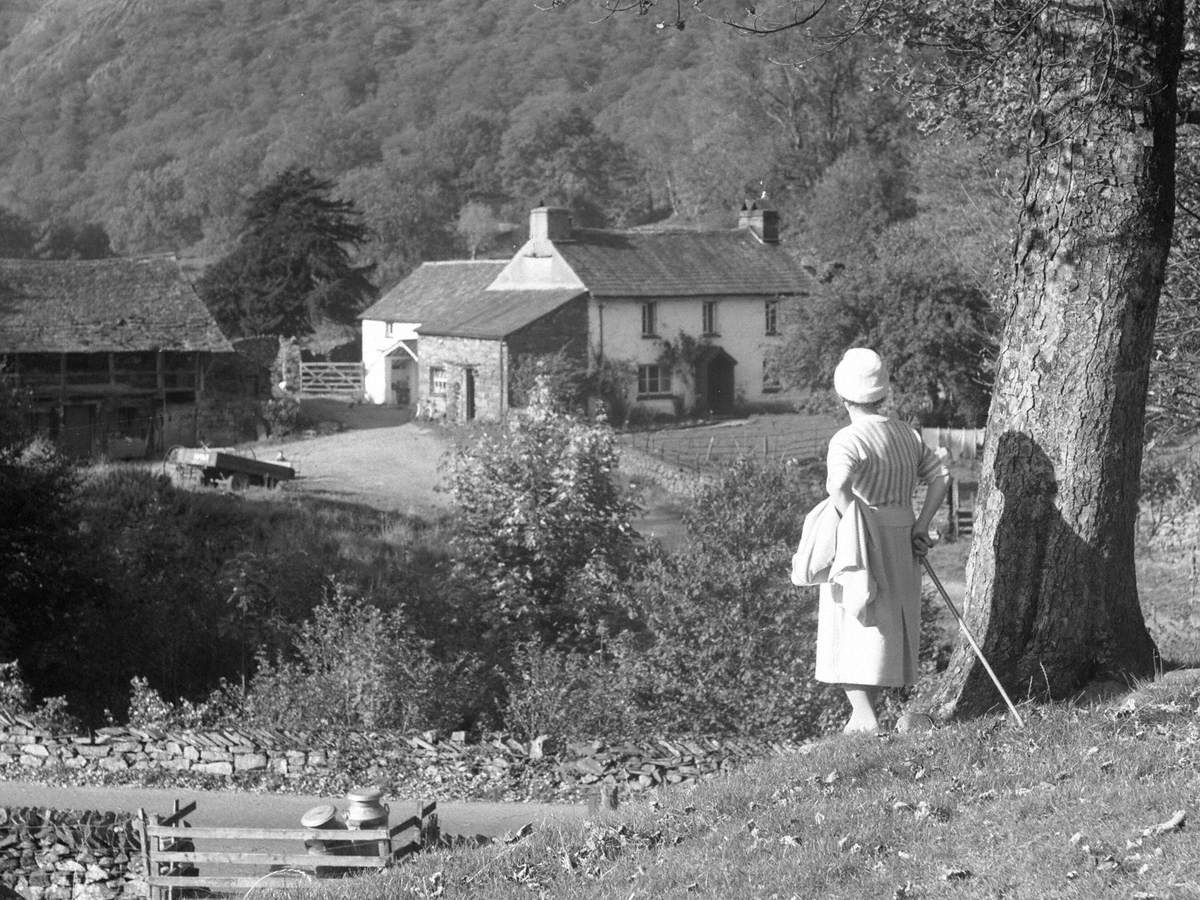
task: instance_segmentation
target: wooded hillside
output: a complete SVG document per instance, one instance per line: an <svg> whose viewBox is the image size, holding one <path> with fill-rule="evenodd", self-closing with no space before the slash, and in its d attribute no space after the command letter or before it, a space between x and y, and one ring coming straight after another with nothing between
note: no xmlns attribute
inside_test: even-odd
<svg viewBox="0 0 1200 900"><path fill-rule="evenodd" d="M288 166L309 166L362 208L377 237L366 252L380 263L379 280L386 285L421 260L509 250L529 207L541 200L570 204L587 224L626 225L669 218L730 223L740 200L767 194L792 225L802 221L803 198L831 164L851 148L866 148L871 159L884 151L901 184L909 153L895 150L913 136L897 96L879 88L870 71L868 46L848 45L818 52L799 33L764 53L762 44L706 21L681 29L632 16L590 24L595 8L544 10L525 0L259 0L9 0L0 11L0 77L8 87L0 98L0 204L29 219L103 223L119 253L173 250L187 255L216 256L228 250L246 197ZM899 207L875 211L885 221L904 212Z"/></svg>

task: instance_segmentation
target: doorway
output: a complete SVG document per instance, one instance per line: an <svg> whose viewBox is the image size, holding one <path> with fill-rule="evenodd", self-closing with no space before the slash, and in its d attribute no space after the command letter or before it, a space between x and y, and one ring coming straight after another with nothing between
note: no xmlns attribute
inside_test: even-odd
<svg viewBox="0 0 1200 900"><path fill-rule="evenodd" d="M722 347L708 347L699 356L696 362L695 379L697 390L697 403L703 411L718 416L731 414L734 408L735 394L735 372L736 361Z"/></svg>
<svg viewBox="0 0 1200 900"><path fill-rule="evenodd" d="M476 413L475 390L475 372L473 368L467 368L465 371L465 417L468 422L474 420Z"/></svg>

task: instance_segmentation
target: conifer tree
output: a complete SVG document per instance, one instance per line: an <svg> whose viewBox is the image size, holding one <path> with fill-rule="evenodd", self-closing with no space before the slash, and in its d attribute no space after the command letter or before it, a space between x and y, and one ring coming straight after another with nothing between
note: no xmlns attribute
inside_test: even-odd
<svg viewBox="0 0 1200 900"><path fill-rule="evenodd" d="M334 182L318 178L310 170L290 167L248 200L243 232L236 247L206 272L195 286L225 332L234 337L271 334L293 336L312 333L321 320L349 323L376 293L370 277L375 265L354 265L353 251L368 242L369 230L351 201L333 198Z"/></svg>

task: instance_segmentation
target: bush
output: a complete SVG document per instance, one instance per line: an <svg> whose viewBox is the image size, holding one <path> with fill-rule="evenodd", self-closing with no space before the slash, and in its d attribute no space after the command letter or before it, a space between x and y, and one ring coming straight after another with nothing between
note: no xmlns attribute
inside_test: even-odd
<svg viewBox="0 0 1200 900"><path fill-rule="evenodd" d="M475 657L467 655L448 661L436 658L429 643L417 637L400 606L388 613L362 599L343 584L334 583L311 617L299 627L291 658L259 656L256 672L245 694L243 714L247 722L263 727L288 728L338 727L353 730L394 729L408 731L435 728L455 730L477 719L481 700L481 680L486 677Z"/></svg>
<svg viewBox="0 0 1200 900"><path fill-rule="evenodd" d="M18 661L0 663L0 712L12 716L20 716L38 727L65 732L77 732L80 726L76 717L70 713L66 699L62 696L48 697L35 706L32 702L32 691L22 676Z"/></svg>
<svg viewBox="0 0 1200 900"><path fill-rule="evenodd" d="M604 738L611 740L634 737L645 719L633 703L634 695L623 680L620 668L600 653L586 654L527 643L519 646L513 657L512 672L505 680L507 699L503 721L505 729L521 739L531 740L542 734L568 740Z"/></svg>
<svg viewBox="0 0 1200 900"><path fill-rule="evenodd" d="M299 431L305 425L300 402L296 397L288 395L269 399L262 404L262 417L267 427L268 434L273 437L283 437Z"/></svg>
<svg viewBox="0 0 1200 900"><path fill-rule="evenodd" d="M816 589L797 589L790 584L788 566L803 515L820 494L808 468L746 461L733 466L718 483L699 498L685 518L690 540L681 550L649 560L630 578L604 590L624 607L629 624L602 645L602 652L575 653L526 645L516 657L517 671L510 679L506 724L528 737L542 731L564 736L623 736L636 732L708 735L750 734L784 738L806 737L829 727L829 709L840 709L840 693L812 679L815 651Z"/></svg>
<svg viewBox="0 0 1200 900"><path fill-rule="evenodd" d="M617 461L612 430L602 423L587 423L557 410L544 389L535 396L528 409L514 414L499 432L482 432L477 441L457 449L451 464L450 487L459 512L458 529L452 541L459 576L476 584L487 603L492 627L514 643L530 640L588 646L599 623L615 615L614 605L599 590L577 591L580 578L599 585L620 581L636 559L638 542L630 521L631 508L614 482Z"/></svg>

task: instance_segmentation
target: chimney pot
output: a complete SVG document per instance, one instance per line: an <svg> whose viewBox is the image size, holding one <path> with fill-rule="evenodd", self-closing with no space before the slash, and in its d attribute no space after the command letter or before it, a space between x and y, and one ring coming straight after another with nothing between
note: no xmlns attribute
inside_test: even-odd
<svg viewBox="0 0 1200 900"><path fill-rule="evenodd" d="M750 203L748 208L744 202L739 213L738 226L740 230L749 230L760 240L764 243L779 243L779 215L777 210L759 208L757 203Z"/></svg>
<svg viewBox="0 0 1200 900"><path fill-rule="evenodd" d="M569 210L559 207L538 206L530 211L530 239L535 243L535 247L559 241L571 241L573 228Z"/></svg>

